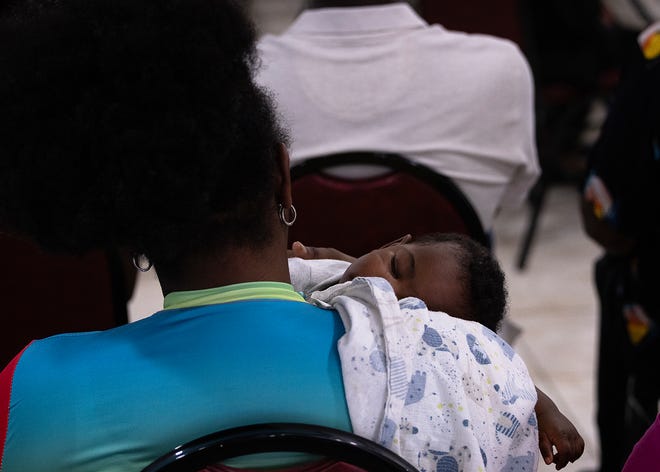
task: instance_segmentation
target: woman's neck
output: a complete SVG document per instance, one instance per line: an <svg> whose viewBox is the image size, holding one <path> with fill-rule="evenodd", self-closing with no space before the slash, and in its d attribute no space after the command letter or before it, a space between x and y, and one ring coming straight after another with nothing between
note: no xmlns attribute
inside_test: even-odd
<svg viewBox="0 0 660 472"><path fill-rule="evenodd" d="M270 281L290 283L290 278L285 244L279 244L260 249L248 248L234 248L218 252L208 252L190 257L181 263L177 271L158 271L159 279L164 296L172 292L205 289L239 283L261 281Z"/></svg>

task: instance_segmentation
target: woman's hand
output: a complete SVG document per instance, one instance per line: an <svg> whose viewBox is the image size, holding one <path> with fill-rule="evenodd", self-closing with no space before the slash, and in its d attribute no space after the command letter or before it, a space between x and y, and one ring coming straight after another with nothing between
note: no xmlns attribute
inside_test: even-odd
<svg viewBox="0 0 660 472"><path fill-rule="evenodd" d="M356 261L356 257L351 256L340 251L334 248L330 248L306 246L299 241L294 241L291 249L287 250L288 257L298 257L302 259L330 259L346 261L351 263ZM407 234L393 241L382 246L381 248L402 244L406 244L412 240L411 234Z"/></svg>
<svg viewBox="0 0 660 472"><path fill-rule="evenodd" d="M291 249L287 251L289 257L298 257L304 259L332 259L350 262L354 262L356 258L348 255L334 248L325 248L306 246L296 240L292 245Z"/></svg>
<svg viewBox="0 0 660 472"><path fill-rule="evenodd" d="M539 448L545 463L549 465L555 463L557 471L562 468L578 459L583 454L585 442L575 427L559 410L552 400L537 387L538 400L535 408L539 429ZM553 447L558 451L554 454Z"/></svg>

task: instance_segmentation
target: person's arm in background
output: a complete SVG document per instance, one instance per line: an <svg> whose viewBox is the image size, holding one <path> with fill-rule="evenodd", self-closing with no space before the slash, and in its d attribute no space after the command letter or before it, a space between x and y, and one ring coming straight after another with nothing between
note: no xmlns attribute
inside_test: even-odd
<svg viewBox="0 0 660 472"><path fill-rule="evenodd" d="M642 48L635 48L625 66L614 98L598 139L589 153L588 160L587 177L582 188L581 199L581 213L584 230L589 237L606 251L616 255L630 255L637 244L636 235L645 232L644 225L650 221L647 212L652 211L649 190L657 185L653 180L654 176L648 165L652 151L652 121L657 118L652 111L651 99L658 75L651 70L658 69L657 58L653 60L648 58Z"/></svg>
<svg viewBox="0 0 660 472"><path fill-rule="evenodd" d="M608 190L605 185L599 177L595 175L591 175L588 179L583 191L581 201L581 214L583 227L587 235L609 253L623 255L631 253L635 245L635 240L631 237L617 230L611 219L606 216L611 212L612 201Z"/></svg>
<svg viewBox="0 0 660 472"><path fill-rule="evenodd" d="M334 248L329 248L306 246L298 241L294 241L290 250L288 250L288 257L298 257L302 259L312 260L315 259L333 259L351 262L355 262L356 258L348 255Z"/></svg>

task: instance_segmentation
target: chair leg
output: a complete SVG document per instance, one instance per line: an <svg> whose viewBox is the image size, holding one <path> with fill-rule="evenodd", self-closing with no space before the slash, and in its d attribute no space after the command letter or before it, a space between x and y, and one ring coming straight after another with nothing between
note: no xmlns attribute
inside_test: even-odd
<svg viewBox="0 0 660 472"><path fill-rule="evenodd" d="M545 196L547 189L547 183L545 179L541 177L530 193L529 200L531 207L531 213L529 221L518 256L517 262L517 266L519 270L525 269L531 247L538 223L539 217L544 204Z"/></svg>

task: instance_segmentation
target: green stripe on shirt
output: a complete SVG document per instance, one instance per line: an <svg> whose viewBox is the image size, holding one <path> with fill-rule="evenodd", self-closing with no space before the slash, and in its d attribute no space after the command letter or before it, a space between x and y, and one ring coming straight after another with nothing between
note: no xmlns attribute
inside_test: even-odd
<svg viewBox="0 0 660 472"><path fill-rule="evenodd" d="M253 282L234 284L221 287L200 290L172 292L164 298L164 309L177 309L247 300L262 299L273 299L290 301L305 302L303 297L299 293L295 292L291 284L279 282Z"/></svg>

